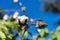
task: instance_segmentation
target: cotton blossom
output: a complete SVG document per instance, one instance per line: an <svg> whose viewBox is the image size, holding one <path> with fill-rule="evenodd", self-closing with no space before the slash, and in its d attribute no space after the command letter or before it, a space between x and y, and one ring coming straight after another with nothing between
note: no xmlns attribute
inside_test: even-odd
<svg viewBox="0 0 60 40"><path fill-rule="evenodd" d="M19 19L21 23L25 23L26 18L28 21L29 18L27 16L23 15L22 16L18 16L16 20L18 22Z"/></svg>
<svg viewBox="0 0 60 40"><path fill-rule="evenodd" d="M19 1L17 0L13 0L14 3L17 3Z"/></svg>
<svg viewBox="0 0 60 40"><path fill-rule="evenodd" d="M19 13L19 12L16 11L13 16L14 20L15 19L18 17Z"/></svg>
<svg viewBox="0 0 60 40"><path fill-rule="evenodd" d="M26 7L25 6L21 8L22 12L25 12L26 11Z"/></svg>
<svg viewBox="0 0 60 40"><path fill-rule="evenodd" d="M22 2L19 2L19 5L22 6Z"/></svg>
<svg viewBox="0 0 60 40"><path fill-rule="evenodd" d="M27 18L28 21L28 17L24 15L20 17L20 22L23 23L24 23Z"/></svg>
<svg viewBox="0 0 60 40"><path fill-rule="evenodd" d="M19 17L18 18L18 22L21 27L20 26L20 30L27 30L28 28L28 17L24 15Z"/></svg>
<svg viewBox="0 0 60 40"><path fill-rule="evenodd" d="M8 20L8 16L9 17L6 13L3 18L3 20Z"/></svg>

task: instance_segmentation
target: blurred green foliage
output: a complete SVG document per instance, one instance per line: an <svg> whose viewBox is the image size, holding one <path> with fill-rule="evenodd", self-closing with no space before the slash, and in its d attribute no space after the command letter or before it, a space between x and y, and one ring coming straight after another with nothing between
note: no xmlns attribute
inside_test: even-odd
<svg viewBox="0 0 60 40"><path fill-rule="evenodd" d="M0 40L12 40L13 38L12 34L11 36L12 32L12 29L17 29L18 30L19 28L19 24L17 22L11 21L6 21L0 20ZM57 28L57 29L51 32L50 31L49 33L47 28L41 30L39 34L40 35L37 35L33 36L33 39L36 40L45 40L45 38L49 35L51 35L51 39L54 40L60 40L60 26L58 27ZM19 33L18 34L22 36L21 40L29 40L27 37L28 34L32 34L27 31L23 30L22 32L21 30L17 32ZM25 31L25 33L23 32Z"/></svg>

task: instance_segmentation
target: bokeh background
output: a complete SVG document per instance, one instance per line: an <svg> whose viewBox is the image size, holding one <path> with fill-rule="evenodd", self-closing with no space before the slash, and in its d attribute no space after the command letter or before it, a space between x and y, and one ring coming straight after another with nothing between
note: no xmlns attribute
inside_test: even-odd
<svg viewBox="0 0 60 40"><path fill-rule="evenodd" d="M12 9L17 10L21 10L21 6L19 6L19 2L23 2L22 3L26 8L26 12L20 12L22 11L18 12L21 14L19 15L25 15L29 17L30 18L37 19L41 19L45 21L43 22L45 22L49 25L45 28L48 28L49 32L50 32L56 29L58 25L55 23L59 22L57 21L60 20L60 15L59 14L55 14L50 11L46 12L44 9L44 5L43 7L44 3L45 0L19 0L16 4L12 2L14 1L12 0L0 0L0 8L4 9L3 10L7 9L5 10L11 10ZM4 12L4 13L9 15L13 15L14 12ZM32 31L33 34L37 34L36 33L34 30L33 32L31 28L30 31ZM15 39L18 40L20 39L20 36L19 36ZM56 0L51 0L49 1L54 2ZM14 34L18 31L14 30ZM50 38L48 37L45 39L48 40ZM29 38L31 38L30 35Z"/></svg>

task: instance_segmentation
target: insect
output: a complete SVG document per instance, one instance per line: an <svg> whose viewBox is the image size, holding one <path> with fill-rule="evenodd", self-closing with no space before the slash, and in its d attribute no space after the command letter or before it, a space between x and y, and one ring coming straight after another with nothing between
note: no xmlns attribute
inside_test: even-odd
<svg viewBox="0 0 60 40"><path fill-rule="evenodd" d="M44 28L49 25L47 24L42 20L38 20L36 24L36 27L39 28Z"/></svg>

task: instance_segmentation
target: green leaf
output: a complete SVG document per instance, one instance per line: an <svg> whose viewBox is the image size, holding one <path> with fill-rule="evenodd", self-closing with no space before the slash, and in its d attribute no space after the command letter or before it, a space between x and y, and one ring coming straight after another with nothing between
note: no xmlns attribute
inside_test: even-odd
<svg viewBox="0 0 60 40"><path fill-rule="evenodd" d="M12 36L7 36L5 40L12 40Z"/></svg>
<svg viewBox="0 0 60 40"><path fill-rule="evenodd" d="M46 37L48 34L48 30L46 29L42 29L40 33L41 38L42 37Z"/></svg>
<svg viewBox="0 0 60 40"><path fill-rule="evenodd" d="M5 34L0 30L0 38L6 38Z"/></svg>

